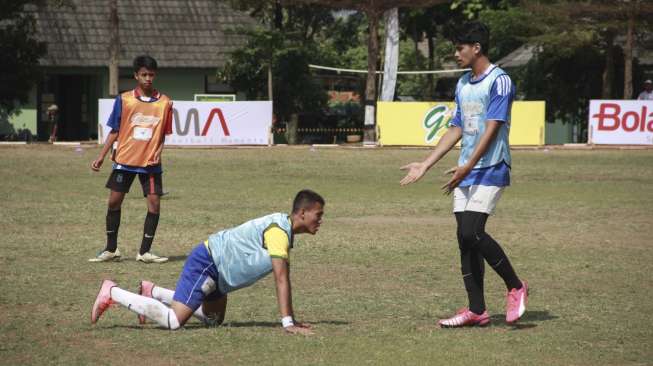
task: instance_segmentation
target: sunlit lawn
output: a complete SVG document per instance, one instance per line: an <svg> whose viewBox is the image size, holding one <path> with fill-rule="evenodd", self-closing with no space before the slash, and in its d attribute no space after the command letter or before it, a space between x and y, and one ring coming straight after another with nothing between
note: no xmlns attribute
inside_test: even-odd
<svg viewBox="0 0 653 366"><path fill-rule="evenodd" d="M438 187L447 180L441 173L455 163L456 151L417 185L399 188L400 165L423 158L428 150L288 148L188 150L168 148L164 154L164 185L166 192L153 251L173 257L171 262L163 265L138 265L133 259L139 247L146 207L137 180L123 206L119 245L127 260L120 263L89 264L86 260L103 248L107 190L103 188L111 168L108 160L101 173L92 173L88 167L100 149L41 146L0 147L0 364L187 364L433 364L452 365L497 364L593 365L650 364L653 359L652 301L653 225L653 150L619 151L513 151L513 186L506 191L486 229L504 246L519 274L533 286L528 311L518 326L508 326L504 320L504 286L487 266L486 295L493 325L483 329L438 329L436 320L464 305L466 297L461 278L450 197L442 196ZM94 327L90 322L91 306L102 278L112 278L125 288L135 289L142 278L173 289L187 253L210 233L271 212L288 211L294 193L303 188L315 189L327 199L325 221L317 236L298 236L291 255L294 302L299 318L315 325L315 337L289 336L281 331L272 277L230 295L226 325L207 329L192 321L186 329L175 332L158 329L153 325L139 326L135 314L121 308L111 308Z"/></svg>

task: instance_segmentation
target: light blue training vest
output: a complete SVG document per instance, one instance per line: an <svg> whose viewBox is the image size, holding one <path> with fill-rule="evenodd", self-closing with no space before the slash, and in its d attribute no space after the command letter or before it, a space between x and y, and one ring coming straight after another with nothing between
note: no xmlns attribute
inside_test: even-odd
<svg viewBox="0 0 653 366"><path fill-rule="evenodd" d="M223 230L209 236L208 245L214 262L218 271L218 285L220 292L224 294L251 285L272 271L272 264L270 255L264 245L263 235L267 229L276 226L282 229L288 236L291 248L293 239L291 222L288 215L283 213L275 213L248 221L234 228Z"/></svg>
<svg viewBox="0 0 653 366"><path fill-rule="evenodd" d="M463 128L462 147L458 163L459 167L467 163L486 128L486 115L490 100L490 92L495 80L500 76L506 74L502 69L496 67L479 82L471 82L472 73L468 72L459 79L456 91L460 105ZM496 165L504 161L511 166L511 157L509 147L510 111L507 120L501 125L495 138L485 153L474 167L474 169L487 167Z"/></svg>

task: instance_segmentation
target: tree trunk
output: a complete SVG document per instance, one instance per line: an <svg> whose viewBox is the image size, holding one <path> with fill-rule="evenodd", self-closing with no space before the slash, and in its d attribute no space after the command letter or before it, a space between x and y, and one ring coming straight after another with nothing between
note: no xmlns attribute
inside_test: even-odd
<svg viewBox="0 0 653 366"><path fill-rule="evenodd" d="M269 101L273 101L273 86L272 73L272 69L271 65L268 65L267 80L268 78L268 99Z"/></svg>
<svg viewBox="0 0 653 366"><path fill-rule="evenodd" d="M427 32L426 37L427 35L428 47L428 70L434 70L434 58L435 60L434 52L434 48L433 35ZM434 98L434 74L427 74L427 91L426 96L433 100Z"/></svg>
<svg viewBox="0 0 653 366"><path fill-rule="evenodd" d="M633 57L634 37L635 15L633 10L631 9L628 13L627 33L626 42L624 53L624 99L633 99L633 88L632 79L633 73L632 69Z"/></svg>
<svg viewBox="0 0 653 366"><path fill-rule="evenodd" d="M366 12L368 19L368 68L366 88L365 99L365 110L364 133L364 144L376 144L375 103L376 105L376 76L378 56L378 25L379 15L375 10L371 9Z"/></svg>
<svg viewBox="0 0 653 366"><path fill-rule="evenodd" d="M614 33L609 29L605 38L606 42L606 46L605 65L602 78L602 99L612 99L612 85L614 70Z"/></svg>
<svg viewBox="0 0 653 366"><path fill-rule="evenodd" d="M298 114L296 113L292 113L288 122L287 121L286 130L286 138L289 145L294 145L298 143L298 131L297 133L298 125Z"/></svg>
<svg viewBox="0 0 653 366"><path fill-rule="evenodd" d="M109 0L110 20L110 31L109 54L109 95L113 97L118 95L119 91L119 53L120 49L119 28L119 21L117 7L117 0Z"/></svg>
<svg viewBox="0 0 653 366"><path fill-rule="evenodd" d="M274 18L274 27L280 31L283 27L283 9L282 5L280 1L275 1Z"/></svg>
<svg viewBox="0 0 653 366"><path fill-rule="evenodd" d="M415 23L413 23L411 27L412 39L413 39L414 47L414 58L415 66L419 66L419 42L421 39L420 35L418 32L417 27Z"/></svg>

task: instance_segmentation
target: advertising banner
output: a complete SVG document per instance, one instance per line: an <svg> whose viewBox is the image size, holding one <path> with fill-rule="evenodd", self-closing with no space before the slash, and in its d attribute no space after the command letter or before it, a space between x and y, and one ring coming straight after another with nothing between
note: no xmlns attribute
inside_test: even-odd
<svg viewBox="0 0 653 366"><path fill-rule="evenodd" d="M653 145L653 101L647 100L591 100L589 111L588 142L592 144L618 144Z"/></svg>
<svg viewBox="0 0 653 366"><path fill-rule="evenodd" d="M434 146L446 131L455 107L453 102L378 102L377 124L379 128L379 145L387 145ZM510 145L544 145L545 111L545 101L518 101L513 103L511 114Z"/></svg>
<svg viewBox="0 0 653 366"><path fill-rule="evenodd" d="M268 101L217 102L173 101L173 111L172 134L166 137L165 145L182 146L209 146L232 145L265 145L269 144L270 129L272 121L272 103ZM100 99L98 111L98 142L103 143L111 129L105 126L113 107L114 99Z"/></svg>

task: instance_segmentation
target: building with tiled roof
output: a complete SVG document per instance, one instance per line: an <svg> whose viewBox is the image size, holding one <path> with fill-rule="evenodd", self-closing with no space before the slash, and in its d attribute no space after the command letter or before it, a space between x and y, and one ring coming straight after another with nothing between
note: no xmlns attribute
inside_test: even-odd
<svg viewBox="0 0 653 366"><path fill-rule="evenodd" d="M173 0L117 0L120 48L118 56L119 68L119 92L134 88L132 61L138 55L147 54L155 58L159 66L155 87L176 100L192 100L195 94L235 93L229 86L220 83L215 79L216 71L227 62L228 54L246 41L239 29L256 27L255 21L245 13L232 9L227 1L209 0L177 1ZM84 140L96 138L98 121L97 112L98 98L109 98L110 20L109 0L68 0L59 5L48 2L41 6L29 5L25 10L34 14L36 19L37 39L46 42L48 53L39 61L45 74L42 82L34 88L32 100L13 121L15 129L28 129L42 141L48 138L47 107L53 104L58 104L60 125L59 140Z"/></svg>

